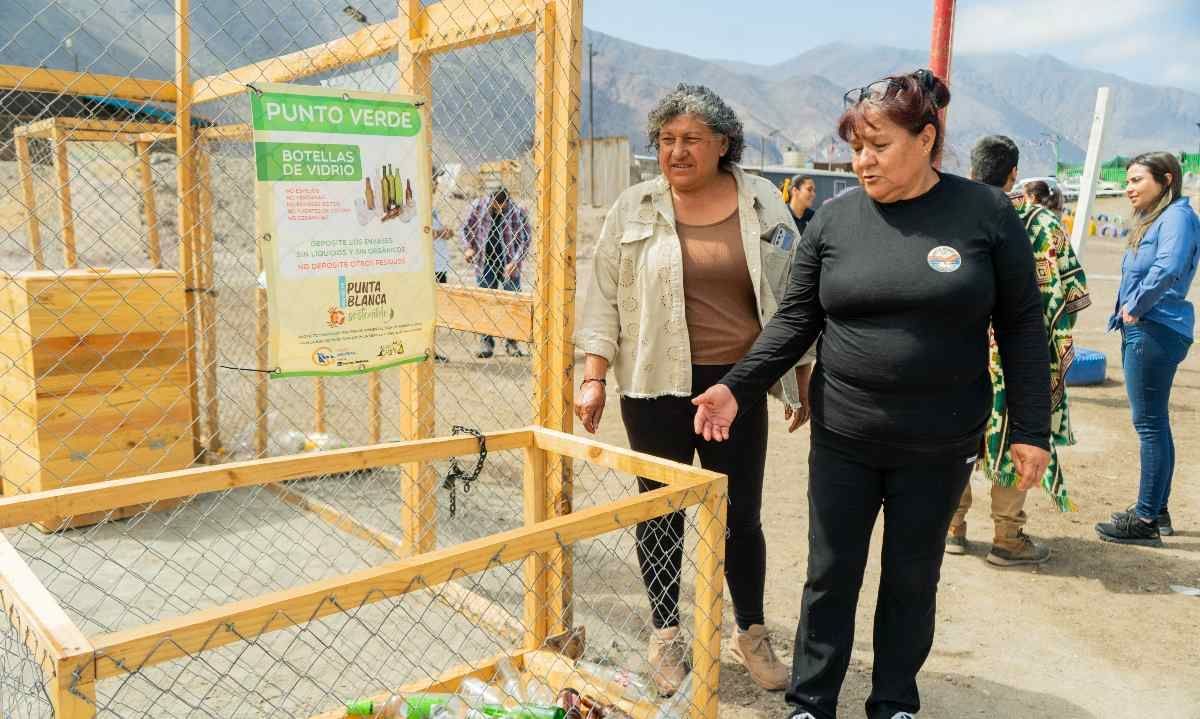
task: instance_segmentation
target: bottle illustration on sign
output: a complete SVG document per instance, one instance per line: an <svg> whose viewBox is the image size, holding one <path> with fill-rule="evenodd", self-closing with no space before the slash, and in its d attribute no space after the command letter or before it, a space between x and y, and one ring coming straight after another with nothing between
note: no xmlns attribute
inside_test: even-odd
<svg viewBox="0 0 1200 719"><path fill-rule="evenodd" d="M364 178L364 185L365 205L367 210L374 210L374 200L375 200L371 177L369 175Z"/></svg>
<svg viewBox="0 0 1200 719"><path fill-rule="evenodd" d="M402 222L410 222L416 215L416 208L415 197L410 178L402 178L396 168L389 164L384 164L381 169L379 200L379 210L382 214L381 221L386 222L397 218Z"/></svg>

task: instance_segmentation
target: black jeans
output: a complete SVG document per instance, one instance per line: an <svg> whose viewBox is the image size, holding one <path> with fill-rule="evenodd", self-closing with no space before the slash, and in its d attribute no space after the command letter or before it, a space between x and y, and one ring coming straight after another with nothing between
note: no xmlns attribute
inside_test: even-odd
<svg viewBox="0 0 1200 719"><path fill-rule="evenodd" d="M884 519L881 577L874 624L874 662L871 693L866 703L867 717L889 719L898 711L916 712L920 707L916 677L931 649L934 635L936 596L944 552L945 534L971 474L974 457L941 457L918 463L863 462L863 455L878 455L870 452L853 453L853 440L841 439L833 446L818 439L823 433L815 427L810 459L809 516L810 520L808 573L793 657L793 684L785 696L788 702L820 719L836 718L838 696L851 658L857 604L875 521L882 508Z"/></svg>
<svg viewBox="0 0 1200 719"><path fill-rule="evenodd" d="M768 427L766 397L740 411L726 442L707 442L693 431L695 409L689 398L675 397L641 399L621 398L621 414L632 450L691 465L697 452L703 468L729 475L725 575L731 593L736 621L742 630L764 622L764 590L766 566L765 540L760 519ZM679 625L678 607L683 546L684 517L681 511L636 525L638 561L652 608L652 622L657 629ZM697 395L718 382L728 370L728 366L693 366L692 394ZM638 477L639 491L644 492L662 487L659 483Z"/></svg>

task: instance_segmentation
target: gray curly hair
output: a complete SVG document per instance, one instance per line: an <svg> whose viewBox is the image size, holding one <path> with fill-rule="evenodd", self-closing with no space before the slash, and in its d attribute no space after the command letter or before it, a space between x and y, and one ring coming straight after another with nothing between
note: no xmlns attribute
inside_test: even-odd
<svg viewBox="0 0 1200 719"><path fill-rule="evenodd" d="M719 96L706 86L681 83L674 90L661 99L648 116L648 132L650 145L656 152L659 148L659 139L663 126L678 116L688 114L695 115L714 132L726 136L730 147L719 163L724 168L741 160L745 144L743 125L731 107Z"/></svg>

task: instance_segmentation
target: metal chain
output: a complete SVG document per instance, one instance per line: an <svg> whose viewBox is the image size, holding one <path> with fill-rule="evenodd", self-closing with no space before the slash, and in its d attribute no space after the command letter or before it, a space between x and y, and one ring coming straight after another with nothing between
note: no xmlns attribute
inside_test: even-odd
<svg viewBox="0 0 1200 719"><path fill-rule="evenodd" d="M441 487L449 491L449 514L452 518L456 516L457 508L457 482L462 481L464 494L470 494L471 485L480 475L487 457L486 439L479 430L458 425L455 425L452 429L451 435L468 434L477 438L479 446L476 462L470 473L464 472L457 457L451 458L450 467Z"/></svg>

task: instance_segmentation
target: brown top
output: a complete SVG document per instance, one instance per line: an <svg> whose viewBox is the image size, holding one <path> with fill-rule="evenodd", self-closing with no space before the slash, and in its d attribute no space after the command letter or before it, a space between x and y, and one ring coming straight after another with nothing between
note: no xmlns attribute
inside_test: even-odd
<svg viewBox="0 0 1200 719"><path fill-rule="evenodd" d="M752 281L749 273L741 236L739 212L735 210L728 218L713 225L697 226L676 222L683 258L683 274L686 317L693 365L733 365L745 355L761 331Z"/></svg>

